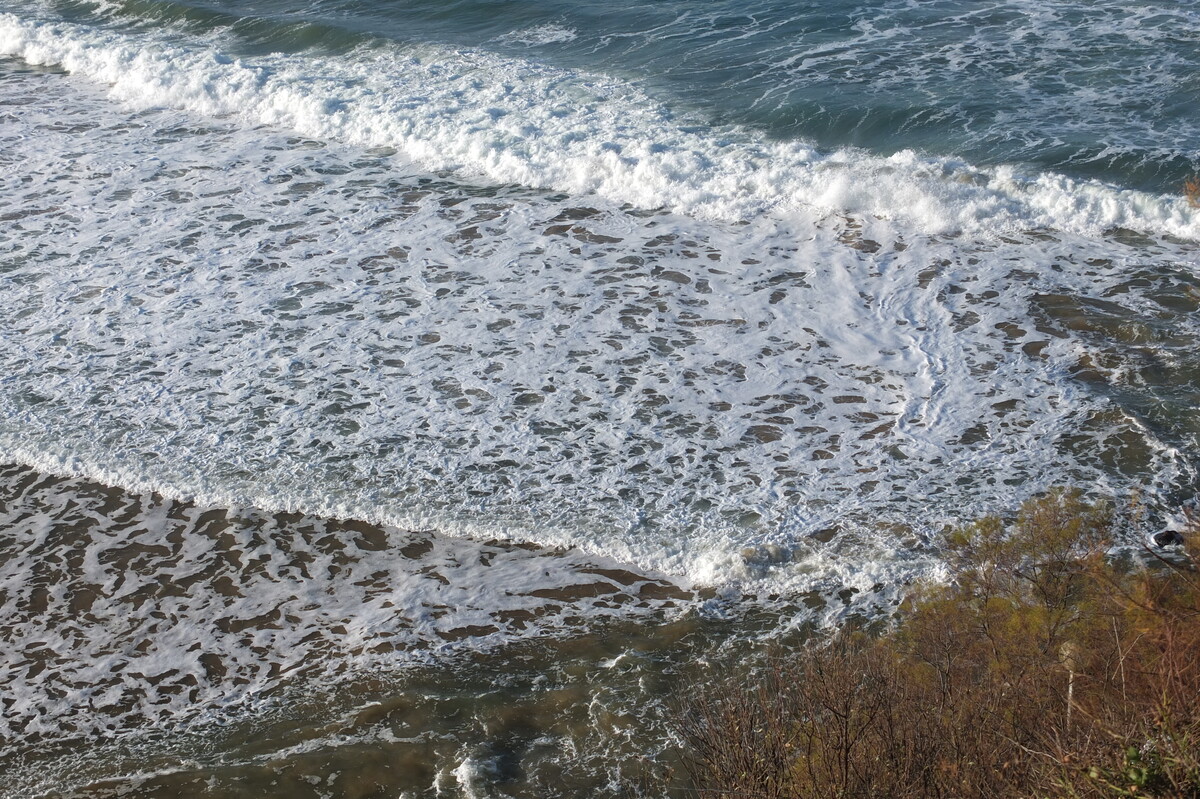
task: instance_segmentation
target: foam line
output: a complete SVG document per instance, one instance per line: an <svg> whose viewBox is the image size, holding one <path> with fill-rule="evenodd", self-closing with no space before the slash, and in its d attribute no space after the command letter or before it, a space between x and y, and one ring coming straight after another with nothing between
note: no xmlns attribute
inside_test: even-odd
<svg viewBox="0 0 1200 799"><path fill-rule="evenodd" d="M886 158L851 149L822 152L801 142L769 142L743 130L700 130L636 88L615 80L467 50L371 43L338 58L303 53L236 59L209 44L164 30L125 33L0 14L0 52L34 64L51 65L109 85L112 98L142 107L162 106L288 128L309 136L359 145L395 147L427 169L453 169L466 176L603 197L645 208L665 207L690 215L735 221L763 214L860 212L905 222L929 232L1046 228L1093 233L1117 226L1193 239L1200 238L1200 221L1181 198L1148 194L1051 174L1023 175L1011 168L977 168L954 160L924 158L908 150Z"/></svg>

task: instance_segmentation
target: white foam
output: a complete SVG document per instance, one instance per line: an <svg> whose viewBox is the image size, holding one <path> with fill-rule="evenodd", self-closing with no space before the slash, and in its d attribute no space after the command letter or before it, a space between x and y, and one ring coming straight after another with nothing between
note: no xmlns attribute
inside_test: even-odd
<svg viewBox="0 0 1200 799"><path fill-rule="evenodd" d="M611 562L499 543L470 542L424 533L249 511L206 509L4 467L0 485L6 500L0 515L0 631L7 645L0 661L6 704L0 723L0 756L10 756L31 740L84 737L198 720L216 721L270 705L282 685L294 680L330 685L375 670L391 671L444 660L447 655L574 628L569 617L669 617L687 596L655 576L630 574Z"/></svg>
<svg viewBox="0 0 1200 799"><path fill-rule="evenodd" d="M1200 349L1200 314L1186 299L1198 273L1196 247L1143 237L994 236L1005 225L1192 231L1177 202L1044 175L1035 179L902 155L885 160L733 138L721 147L624 85L472 53L363 49L347 61L280 55L240 64L193 40L34 23L0 15L2 48L112 83L108 93L60 75L4 74L1 136L0 459L223 508L260 507L224 541L196 530L202 509L100 494L77 483L27 488L37 512L12 503L0 523L13 556L0 559L7 650L0 667L9 700L2 733L99 736L218 719L267 703L283 679L309 666L319 682L570 628L569 619L675 615L668 601L553 598L584 580L617 586L619 569L678 575L677 583L717 587L717 597L692 610L722 617L752 594L853 591L867 609L886 607L912 580L936 571L937 526L1015 505L1052 483L1077 483L1108 494L1139 484L1154 502L1197 483L1188 374ZM318 519L289 534L271 515L284 509L392 524L376 542ZM384 142L413 159L499 180L576 189L566 198L521 187L457 183L374 147ZM446 788L477 783L488 754L464 750L440 775ZM629 199L733 219L771 208L740 225L621 207ZM814 218L821 200L891 215ZM419 557L397 556L429 526L476 542L430 537ZM491 535L574 549L537 553L484 540ZM918 229L983 228L977 236L925 236ZM54 652L53 671L34 674L31 657ZM525 630L503 617L546 610ZM65 606L91 590L97 598L83 614ZM215 677L201 655L219 657L230 678ZM41 588L50 588L49 612L30 611ZM171 587L216 568L179 597ZM128 612L145 595L155 613Z"/></svg>
<svg viewBox="0 0 1200 799"><path fill-rule="evenodd" d="M219 507L258 506L226 539L199 530L202 510L72 485L25 486L0 521L12 557L0 557L0 623L9 624L0 676L15 704L2 722L44 735L165 728L263 706L286 677L312 665L317 682L564 629L581 620L684 612L641 596L619 603L606 593L559 603L555 591L601 580L620 593L621 572L666 572L717 591L693 611L732 616L749 593L795 603L798 592L859 592L823 612L886 608L912 579L936 572L937 525L1016 505L1052 483L1084 484L1103 494L1142 485L1151 504L1197 483L1189 374L1200 350L1197 248L1139 236L924 236L881 218L759 218L735 225L627 209L599 198L455 183L388 153L165 108L129 112L87 82L29 71L4 74L1 137L0 458ZM391 523L378 540L318 519L295 533L272 517L280 509ZM426 526L477 541L438 538L418 557L398 556ZM483 540L489 535L574 547L548 554ZM547 610L523 631L500 615ZM54 653L53 679L30 668L37 654ZM444 773L473 756L468 782L489 755L465 751ZM214 677L202 655L219 657L230 678ZM97 595L88 612L70 610L71 597ZM807 608L779 620L782 627L814 618Z"/></svg>
<svg viewBox="0 0 1200 799"><path fill-rule="evenodd" d="M500 44L513 45L522 45L528 47L534 47L575 41L578 37L575 29L555 24L545 24L530 28L511 32L498 37L494 41Z"/></svg>
<svg viewBox="0 0 1200 799"><path fill-rule="evenodd" d="M614 201L717 219L740 220L763 214L859 212L900 220L928 232L1045 228L1092 233L1116 226L1200 239L1200 220L1181 198L1147 194L1049 174L1022 175L1009 168L979 169L953 160L924 158L907 151L885 159L847 148L826 154L798 142L771 142L739 129L700 132L634 87L609 79L473 51L378 44L335 59L309 54L232 59L205 41L157 30L126 33L0 14L0 52L37 64L52 64L110 86L111 97L140 107L167 106L215 116L234 116L247 123L280 125L310 136L359 145L395 147L426 168L581 194L594 193Z"/></svg>
<svg viewBox="0 0 1200 799"><path fill-rule="evenodd" d="M0 191L14 211L3 245L11 270L4 289L0 455L38 468L216 505L284 509L483 537L501 536L569 546L705 584L745 583L798 590L834 585L892 583L923 567L923 529L942 520L1008 506L1054 481L1113 487L1135 475L1106 473L1102 439L1094 452L1069 451L1060 444L1108 407L1066 376L1091 345L1029 317L1039 294L1089 295L1126 281L1128 263L1086 264L1120 255L1106 241L977 242L906 236L881 220L714 225L668 214L638 214L520 190L484 192L426 177L388 156L166 110L127 113L59 76L8 80L15 116L0 134L5 153L22 167L0 176ZM1109 426L1148 449L1138 481L1170 486L1189 474L1185 455L1120 410ZM842 525L831 545L807 536Z"/></svg>

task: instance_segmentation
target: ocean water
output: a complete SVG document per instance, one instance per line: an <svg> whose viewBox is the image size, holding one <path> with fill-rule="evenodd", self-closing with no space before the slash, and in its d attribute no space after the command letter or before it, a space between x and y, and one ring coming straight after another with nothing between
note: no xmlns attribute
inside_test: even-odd
<svg viewBox="0 0 1200 799"><path fill-rule="evenodd" d="M1200 212L1181 193L1200 165L1200 13L1188 3L1036 2L601 2L231 2L0 0L0 463L0 787L4 795L105 794L526 796L619 794L630 777L615 765L668 748L657 707L703 663L792 641L810 627L884 616L914 580L937 575L944 526L1013 507L1054 485L1078 485L1098 499L1140 493L1149 532L1172 523L1200 486ZM503 713L529 700L519 724Z"/></svg>

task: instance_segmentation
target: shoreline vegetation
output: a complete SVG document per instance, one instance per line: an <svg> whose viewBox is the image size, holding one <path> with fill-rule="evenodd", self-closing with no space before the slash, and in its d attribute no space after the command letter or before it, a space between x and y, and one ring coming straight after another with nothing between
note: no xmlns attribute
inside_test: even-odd
<svg viewBox="0 0 1200 799"><path fill-rule="evenodd" d="M726 799L977 797L1200 797L1200 517L1191 514L1183 534L1161 533L1141 555L1111 547L1119 532L1136 519L1084 501L1078 492L1058 490L1025 504L1013 523L990 517L952 532L945 545L951 580L922 588L902 607L897 624L881 633L843 629L798 654L778 659L752 683L729 680L691 698L674 719L683 773L661 781L686 783L685 794Z"/></svg>
<svg viewBox="0 0 1200 799"><path fill-rule="evenodd" d="M1183 193L1189 204L1193 208L1200 209L1200 175L1195 175L1184 182Z"/></svg>

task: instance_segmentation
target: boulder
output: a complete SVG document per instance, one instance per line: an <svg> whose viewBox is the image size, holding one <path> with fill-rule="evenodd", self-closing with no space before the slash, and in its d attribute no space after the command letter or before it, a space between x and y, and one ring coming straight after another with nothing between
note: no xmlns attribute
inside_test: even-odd
<svg viewBox="0 0 1200 799"><path fill-rule="evenodd" d="M1182 535L1177 531L1168 529L1169 530L1163 530L1153 535L1152 539L1155 545L1161 548L1182 544L1184 539Z"/></svg>

